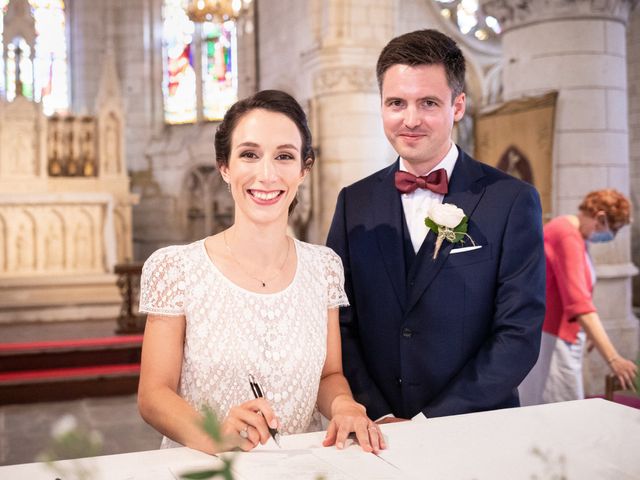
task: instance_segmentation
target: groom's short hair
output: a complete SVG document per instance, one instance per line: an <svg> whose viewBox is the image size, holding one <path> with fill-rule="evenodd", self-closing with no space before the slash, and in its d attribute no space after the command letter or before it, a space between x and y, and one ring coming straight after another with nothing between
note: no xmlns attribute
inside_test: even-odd
<svg viewBox="0 0 640 480"><path fill-rule="evenodd" d="M445 70L448 85L452 91L452 101L463 92L466 66L464 56L454 40L439 31L431 29L425 29L404 34L394 38L384 47L378 59L376 70L378 85L381 92L385 73L391 66L399 64L411 66L430 65L442 64Z"/></svg>

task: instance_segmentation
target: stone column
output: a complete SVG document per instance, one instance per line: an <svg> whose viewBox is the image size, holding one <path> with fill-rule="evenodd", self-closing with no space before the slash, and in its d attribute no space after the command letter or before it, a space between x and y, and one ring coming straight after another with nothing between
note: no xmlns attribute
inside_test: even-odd
<svg viewBox="0 0 640 480"><path fill-rule="evenodd" d="M629 143L625 29L630 9L637 0L586 1L556 0L488 0L483 3L486 12L498 18L503 28L504 76L504 98L509 100L553 90L559 91L554 138L553 210L555 215L575 213L582 197L590 191L610 187L629 195ZM638 322L631 310L631 277L638 272L630 260L630 228L624 228L612 243L592 248L598 279L595 291L595 302L606 329L620 354L635 360L638 350ZM587 396L602 393L604 389L604 376L610 369L596 352L585 356L585 388Z"/></svg>
<svg viewBox="0 0 640 480"><path fill-rule="evenodd" d="M79 0L67 1L66 16L69 26L70 36L74 40L67 44L69 61L69 79L71 99L71 110L80 114L88 114L93 113L93 107L99 86L101 67L107 35L107 24L105 20L110 7L106 2L90 2Z"/></svg>
<svg viewBox="0 0 640 480"><path fill-rule="evenodd" d="M627 29L627 47L628 55L627 59L628 75L629 117L630 169L631 194L634 207L634 218L636 219L632 225L632 258L635 264L640 264L640 222L638 221L640 213L640 8L636 7L632 12ZM633 299L635 307L640 307L640 276L635 276L633 283Z"/></svg>
<svg viewBox="0 0 640 480"><path fill-rule="evenodd" d="M386 142L380 117L380 101L375 74L375 65L380 50L394 34L395 2L391 0L329 0L312 2L314 41L313 47L304 54L304 69L310 69L313 86L311 106L315 139L319 152L318 170L319 174L316 191L316 232L312 232L313 237L323 243L331 222L338 193L341 188L383 167L394 159L393 154Z"/></svg>

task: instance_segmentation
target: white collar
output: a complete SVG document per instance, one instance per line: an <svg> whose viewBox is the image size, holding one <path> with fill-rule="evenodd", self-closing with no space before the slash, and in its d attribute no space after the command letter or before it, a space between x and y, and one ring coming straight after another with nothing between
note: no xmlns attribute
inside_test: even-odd
<svg viewBox="0 0 640 480"><path fill-rule="evenodd" d="M451 178L452 172L454 168L459 154L458 149L455 143L451 141L451 146L449 150L442 160L436 165L428 172L425 174L427 175L433 171L440 168L444 168L447 174L447 178L450 182ZM399 171L408 171L405 165L404 159L400 156L399 167Z"/></svg>

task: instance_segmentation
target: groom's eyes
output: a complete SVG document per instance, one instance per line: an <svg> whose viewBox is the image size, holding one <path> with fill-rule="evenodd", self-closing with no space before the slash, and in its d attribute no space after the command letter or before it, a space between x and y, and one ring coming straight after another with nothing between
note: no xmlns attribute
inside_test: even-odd
<svg viewBox="0 0 640 480"><path fill-rule="evenodd" d="M386 105L392 107L400 107L404 105L404 103L402 100L398 99L389 99L388 101L387 99Z"/></svg>

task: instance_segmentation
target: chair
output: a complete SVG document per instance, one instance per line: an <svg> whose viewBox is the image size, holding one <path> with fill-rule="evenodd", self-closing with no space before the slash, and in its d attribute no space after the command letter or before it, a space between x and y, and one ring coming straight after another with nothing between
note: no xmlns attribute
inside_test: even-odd
<svg viewBox="0 0 640 480"><path fill-rule="evenodd" d="M607 374L605 381L605 399L610 401L614 401L614 392L618 390L623 390L622 386L617 376L612 374Z"/></svg>

